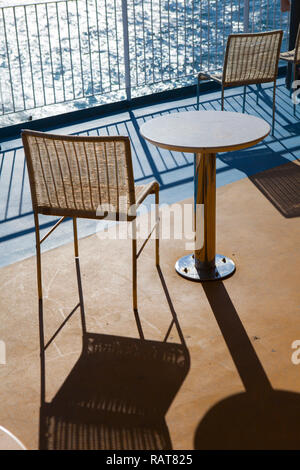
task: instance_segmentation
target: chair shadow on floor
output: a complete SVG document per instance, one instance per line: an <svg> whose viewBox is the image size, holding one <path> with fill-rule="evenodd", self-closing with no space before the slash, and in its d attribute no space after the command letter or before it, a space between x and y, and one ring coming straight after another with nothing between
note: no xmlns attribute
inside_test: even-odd
<svg viewBox="0 0 300 470"><path fill-rule="evenodd" d="M245 392L230 396L219 402L208 411L199 424L194 437L194 445L197 450L204 449L208 450L217 449L225 450L258 449L300 449L299 428L300 406L300 393L273 389L255 351L223 283L219 281L213 284L204 283L203 287L206 295L238 372L246 390Z"/></svg>
<svg viewBox="0 0 300 470"><path fill-rule="evenodd" d="M280 153L274 152L270 149L252 149L248 151L228 153L219 155L220 160L233 168L240 170L246 174L250 180L262 193L285 218L300 217L300 165L296 162L291 162L281 156ZM273 167L269 168L271 160Z"/></svg>
<svg viewBox="0 0 300 470"><path fill-rule="evenodd" d="M172 321L164 341L155 341L103 334L87 333L83 336L83 346L81 355L63 384L50 403L42 403L40 414L40 449L109 450L166 450L173 449L168 428L165 419L165 415L188 372L190 363L188 350L185 345L176 314L171 304ZM175 323L182 343L166 343L169 332ZM170 299L161 270L157 268L168 302Z"/></svg>

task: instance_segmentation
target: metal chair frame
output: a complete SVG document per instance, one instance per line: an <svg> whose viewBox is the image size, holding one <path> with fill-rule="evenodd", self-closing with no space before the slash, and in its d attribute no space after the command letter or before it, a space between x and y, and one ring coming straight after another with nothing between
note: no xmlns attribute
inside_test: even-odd
<svg viewBox="0 0 300 470"><path fill-rule="evenodd" d="M197 75L197 108L199 111L200 83L203 80L213 80L221 85L221 109L224 110L224 89L228 87L244 85L243 100L243 114L245 110L246 98L246 86L252 84L257 84L257 93L256 102L258 105L259 94L259 90L262 83L268 83L273 82L273 98L272 121L272 133L274 136L275 114L276 83L280 50L283 34L283 30L277 30L260 33L252 33L232 34L228 36L224 61L223 68L220 73L201 72ZM270 36L278 37L277 44L275 41L274 54L267 70L263 60L265 52L263 45L263 41L270 41ZM262 40L262 44L258 47L260 54L256 59L257 63L253 63L254 54L251 55L251 41ZM235 50L235 42L244 40L243 48ZM246 77L242 75L238 76L240 69L244 74L248 67L250 76ZM249 42L249 53L247 56L247 39ZM250 63L245 61L245 57L249 57ZM229 77L233 75L234 79Z"/></svg>
<svg viewBox="0 0 300 470"><path fill-rule="evenodd" d="M299 23L297 35L295 43L295 47L294 49L280 54L280 60L286 61L288 63L292 64L293 70L293 81L297 81L296 80L297 65L300 64L300 23ZM297 104L293 103L293 110L295 117L296 115L296 105Z"/></svg>
<svg viewBox="0 0 300 470"><path fill-rule="evenodd" d="M130 146L130 142L128 137L85 137L56 135L33 131L23 130L22 136L29 177L33 207L35 228L36 248L37 281L38 293L39 327L40 347L41 375L41 404L45 404L45 384L46 380L45 369L45 352L61 330L78 308L80 308L81 322L83 339L87 331L86 327L85 312L80 270L78 239L77 222L77 218L84 218L84 211L77 211L64 209L49 207L39 207L36 192L36 178L29 140L31 138L40 138L48 140L71 141L82 141L86 143L123 141L126 149L126 157L130 178L130 188L141 189L139 197L135 201L135 209L139 206L146 197L151 194L155 194L155 223L151 231L137 253L136 226L136 219L137 215L135 210L129 214L126 221L132 223L132 298L134 314L138 317L137 288L137 260L142 251L149 240L154 230L156 231L155 250L155 265L159 267L159 185L155 180L144 187L134 185ZM50 339L45 344L44 325L43 300L41 253L41 245L67 217L73 218L73 230L75 262L77 278L77 282L79 301L66 318L57 329ZM65 213L58 221L42 238L40 237L39 214L56 215L61 215L63 211ZM104 218L96 215L92 215L91 211L87 211L86 217L95 219ZM114 214L118 216L113 220L119 220L118 214ZM133 195L132 203L135 199Z"/></svg>

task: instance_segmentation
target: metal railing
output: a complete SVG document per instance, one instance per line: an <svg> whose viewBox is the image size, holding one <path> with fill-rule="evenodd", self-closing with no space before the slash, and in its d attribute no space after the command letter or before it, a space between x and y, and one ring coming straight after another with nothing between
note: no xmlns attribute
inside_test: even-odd
<svg viewBox="0 0 300 470"><path fill-rule="evenodd" d="M86 0L70 0L0 8L1 93L2 113L12 113L58 103L63 103L119 90L123 87L124 77L120 75L123 68L123 43L122 24L118 21L116 13L120 4L120 0L104 1L105 9L98 0L93 2Z"/></svg>
<svg viewBox="0 0 300 470"><path fill-rule="evenodd" d="M58 104L64 105L58 111L68 110L68 103L72 103L72 110L109 101L116 101L193 83L197 71L217 69L221 67L228 34L246 31L263 31L282 28L285 32L284 50L287 46L288 14L280 14L280 0L58 0L54 1L25 2L21 5L0 7L0 115L18 115L20 120L29 119L29 110L35 110Z"/></svg>

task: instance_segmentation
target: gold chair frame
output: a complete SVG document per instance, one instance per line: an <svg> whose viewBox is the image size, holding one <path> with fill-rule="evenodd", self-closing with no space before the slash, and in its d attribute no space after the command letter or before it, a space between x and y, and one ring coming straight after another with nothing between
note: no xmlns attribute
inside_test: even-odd
<svg viewBox="0 0 300 470"><path fill-rule="evenodd" d="M280 60L284 60L288 63L292 64L293 68L293 82L294 80L295 82L296 78L297 65L300 64L300 25L299 23L297 35L295 43L295 48L292 50L284 52L280 54ZM296 115L296 105L294 102L293 105L294 115Z"/></svg>
<svg viewBox="0 0 300 470"><path fill-rule="evenodd" d="M80 269L77 224L77 218L124 220L132 223L132 296L134 315L138 319L137 286L137 259L154 231L156 232L155 247L155 264L159 267L159 185L155 180L145 185L134 185L134 181L130 143L129 138L124 136L108 137L74 136L58 135L28 130L22 130L22 137L28 170L35 224L38 299L39 309L40 345L41 373L41 403L45 403L45 351L76 310L80 308L82 331L86 335L86 325ZM79 301L45 345L44 326L41 256L41 245L48 237L67 217L71 217L73 221L74 249ZM136 209L150 193L155 195L155 222L154 226L138 252L136 236ZM62 217L42 238L40 237L39 214ZM110 204L113 200L117 205L118 210L114 212L104 211L101 216L97 215L97 205ZM126 196L127 206L123 208L119 207L121 195Z"/></svg>
<svg viewBox="0 0 300 470"><path fill-rule="evenodd" d="M223 67L222 71L218 73L200 72L197 77L197 109L199 109L200 82L203 80L212 80L220 84L222 88L221 95L221 109L224 110L224 90L226 87L239 86L244 86L243 103L243 112L245 111L246 95L246 85L255 84L258 86L257 93L257 105L259 96L259 86L263 83L273 82L273 99L272 122L272 134L274 134L275 114L276 83L279 57L283 33L281 30L258 33L252 33L232 34L228 36Z"/></svg>

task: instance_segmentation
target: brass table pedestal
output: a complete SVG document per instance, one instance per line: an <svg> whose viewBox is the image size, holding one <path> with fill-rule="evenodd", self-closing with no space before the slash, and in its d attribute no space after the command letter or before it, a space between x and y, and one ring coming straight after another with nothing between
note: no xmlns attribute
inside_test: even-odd
<svg viewBox="0 0 300 470"><path fill-rule="evenodd" d="M178 260L175 265L176 271L182 276L188 279L196 281L205 281L222 279L227 277L234 273L235 269L235 264L231 259L223 255L215 254L216 238L216 153L197 153L194 157L194 219L195 241L195 248L194 253L183 257Z"/></svg>

